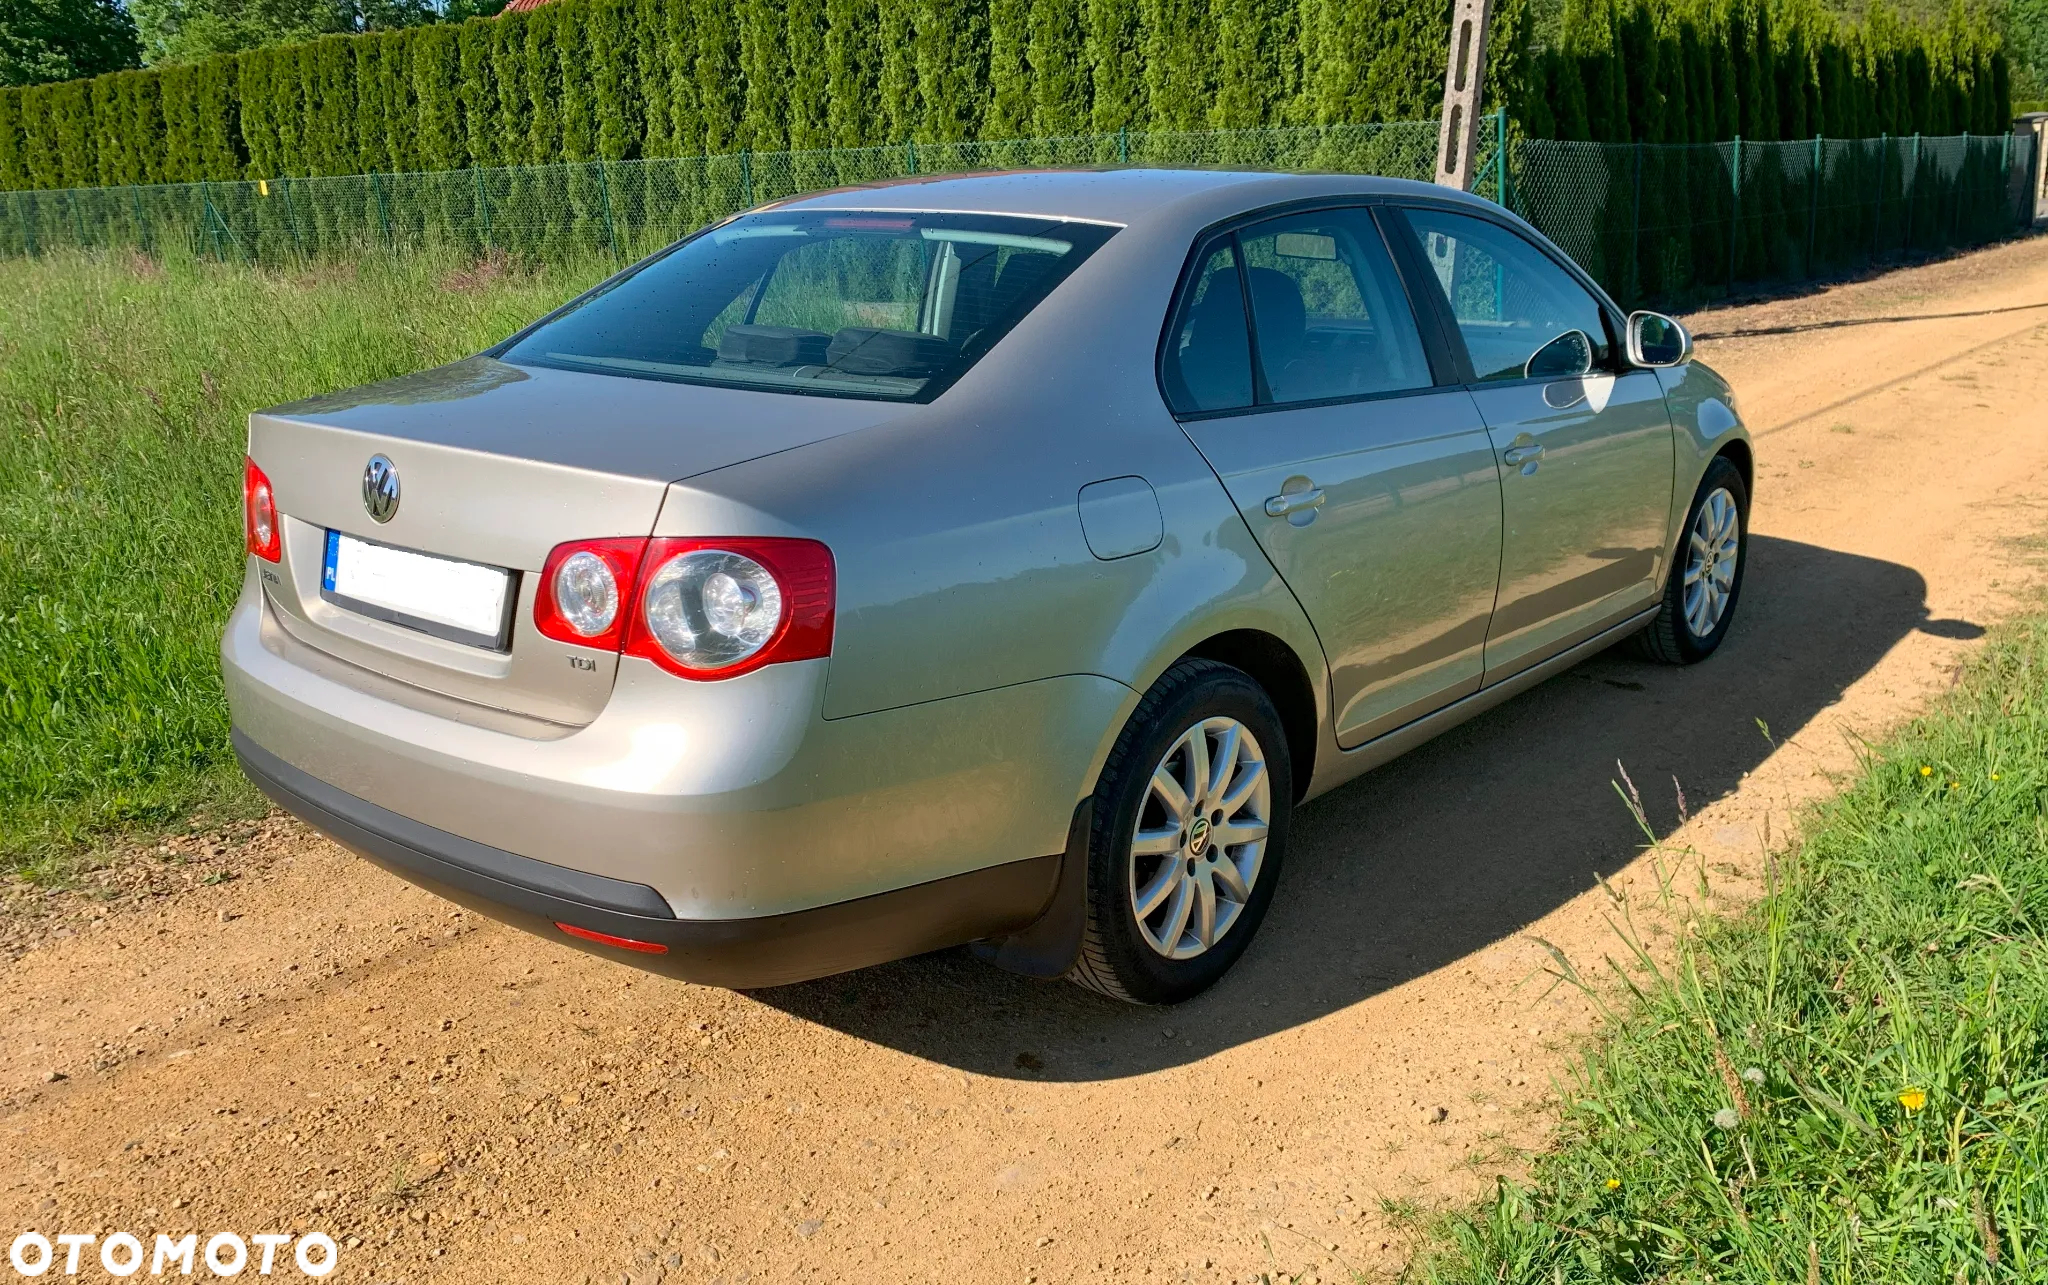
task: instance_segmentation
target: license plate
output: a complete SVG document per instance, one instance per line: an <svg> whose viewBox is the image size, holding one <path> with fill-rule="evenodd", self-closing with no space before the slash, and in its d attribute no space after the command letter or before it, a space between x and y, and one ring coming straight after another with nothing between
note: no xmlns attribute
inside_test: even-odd
<svg viewBox="0 0 2048 1285"><path fill-rule="evenodd" d="M503 651L509 646L512 608L516 600L514 573L502 568L414 552L328 530L326 541L321 598L357 613L461 643Z"/></svg>

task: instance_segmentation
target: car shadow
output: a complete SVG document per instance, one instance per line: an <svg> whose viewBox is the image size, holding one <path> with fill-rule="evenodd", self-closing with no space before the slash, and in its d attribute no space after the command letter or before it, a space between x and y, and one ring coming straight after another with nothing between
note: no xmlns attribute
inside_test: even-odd
<svg viewBox="0 0 2048 1285"><path fill-rule="evenodd" d="M1173 1010L1132 1008L1068 985L1024 980L954 950L793 986L753 992L754 999L810 1021L932 1061L981 1074L1045 1080L1108 1080L1182 1063L1315 1019L1446 965L1528 926L1636 857L1644 837L1613 789L1619 761L1643 792L1650 824L1662 836L1678 824L1675 778L1693 810L1728 793L1781 742L1798 732L1912 630L1963 638L1982 632L1968 622L1928 620L1921 575L1901 565L1778 539L1754 537L1739 618L1719 654L1705 664L1680 670L1636 659L1625 647L1610 650L1300 810L1282 883L1256 941L1232 973L1211 991Z"/></svg>

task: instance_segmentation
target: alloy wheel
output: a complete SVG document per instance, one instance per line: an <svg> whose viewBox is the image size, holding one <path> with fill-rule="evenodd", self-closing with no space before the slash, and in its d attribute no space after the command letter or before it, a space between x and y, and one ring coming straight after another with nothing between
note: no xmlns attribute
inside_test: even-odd
<svg viewBox="0 0 2048 1285"><path fill-rule="evenodd" d="M1178 737L1153 771L1138 818L1128 864L1130 904L1141 935L1154 952L1171 959L1187 959L1206 953L1236 925L1252 895L1266 850L1271 814L1270 779L1258 740L1244 724L1226 715L1205 718Z"/></svg>
<svg viewBox="0 0 2048 1285"><path fill-rule="evenodd" d="M1684 576L1683 605L1688 630L1696 638L1706 639L1713 633L1729 606L1741 545L1740 511L1733 495L1725 488L1716 488L1702 502L1690 530Z"/></svg>

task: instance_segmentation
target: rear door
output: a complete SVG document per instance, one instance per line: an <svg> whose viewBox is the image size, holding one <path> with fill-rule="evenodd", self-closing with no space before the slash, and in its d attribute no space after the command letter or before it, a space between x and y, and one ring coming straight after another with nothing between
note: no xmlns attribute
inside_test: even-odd
<svg viewBox="0 0 2048 1285"><path fill-rule="evenodd" d="M1572 273L1531 240L1501 222L1435 207L1419 206L1386 213L1410 224L1409 265L1435 296L1431 300L1469 365L1470 388L1500 460L1504 529L1499 596L1485 644L1485 681L1490 684L1568 648L1655 602L1663 580L1674 465L1672 426L1655 372L1627 367L1607 309Z"/></svg>
<svg viewBox="0 0 2048 1285"><path fill-rule="evenodd" d="M1500 489L1490 441L1471 395L1458 387L1439 334L1428 346L1370 208L1354 206L1296 212L1252 222L1214 237L1199 251L1167 344L1162 373L1170 402L1318 631L1331 666L1332 698L1339 743L1355 746L1477 689L1499 567Z"/></svg>

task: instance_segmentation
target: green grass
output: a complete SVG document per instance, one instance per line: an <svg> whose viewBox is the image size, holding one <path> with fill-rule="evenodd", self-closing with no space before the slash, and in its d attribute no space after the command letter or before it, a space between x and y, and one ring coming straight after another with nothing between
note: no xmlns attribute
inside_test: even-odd
<svg viewBox="0 0 2048 1285"><path fill-rule="evenodd" d="M1668 964L1652 964L1625 917L1619 921L1632 989L1564 1086L1563 1134L1521 1185L1504 1179L1486 1207L1450 1218L1413 1275L1446 1285L1486 1282L1991 1282L2048 1280L2048 614L2000 630L1944 705L1872 751L1847 792L1815 808L1757 908L1735 921L1705 921Z"/></svg>
<svg viewBox="0 0 2048 1285"><path fill-rule="evenodd" d="M199 810L221 818L259 806L232 763L215 646L241 577L240 470L248 411L452 360L492 343L603 272L603 265L530 274L416 258L286 274L190 260L157 263L124 253L0 261L0 596L0 868L58 879L70 858L111 834L174 825Z"/></svg>

